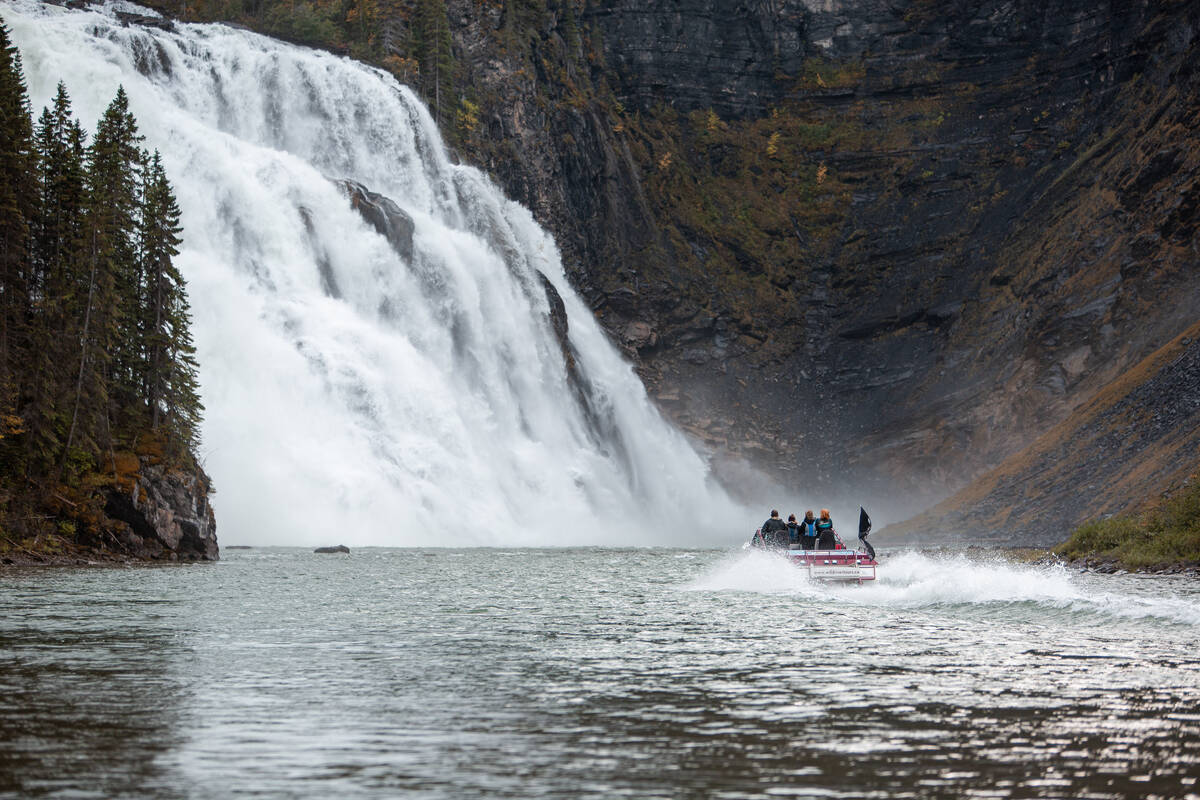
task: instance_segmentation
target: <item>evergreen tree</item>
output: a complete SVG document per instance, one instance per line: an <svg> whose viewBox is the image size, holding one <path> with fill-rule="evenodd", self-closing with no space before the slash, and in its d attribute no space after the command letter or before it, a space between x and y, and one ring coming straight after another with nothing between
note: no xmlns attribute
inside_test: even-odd
<svg viewBox="0 0 1200 800"><path fill-rule="evenodd" d="M35 182L36 155L34 151L31 113L19 53L11 43L7 28L0 23L0 435L21 429L21 420L16 416L19 388L15 373L28 351L28 317L30 302L30 227L37 210L37 194Z"/></svg>
<svg viewBox="0 0 1200 800"><path fill-rule="evenodd" d="M166 421L169 442L189 448L195 446L201 408L197 389L196 365L190 331L190 310L186 295L185 281L173 262L180 242L179 210L157 150L147 165L140 232L140 253L146 286L142 315L143 338L146 348L143 385L153 430L158 430L161 422Z"/></svg>
<svg viewBox="0 0 1200 800"><path fill-rule="evenodd" d="M181 280L180 286L170 310L171 330L171 342L168 352L170 367L170 381L166 388L163 405L167 427L169 450L179 459L197 451L200 443L199 434L203 410L199 395L198 366L195 356L195 349L190 329L191 319L190 306Z"/></svg>
<svg viewBox="0 0 1200 800"><path fill-rule="evenodd" d="M0 530L35 539L55 529L54 521L85 520L93 527L103 499L92 493L96 471L117 470L116 447L128 447L147 431L157 432L172 463L193 466L202 411L185 283L173 260L181 240L180 212L158 153L146 155L124 89L120 89L98 124L92 142L73 118L66 88L61 83L54 101L33 125L18 53L0 24ZM81 496L79 503L65 498L73 489L54 486L65 478ZM64 511L59 501L82 510L80 517Z"/></svg>
<svg viewBox="0 0 1200 800"><path fill-rule="evenodd" d="M65 456L70 458L73 445L96 455L113 444L113 414L123 420L138 401L139 357L144 348L136 326L138 302L142 285L136 242L140 202L141 140L134 117L129 110L127 96L122 86L102 117L87 152L85 224L88 292L84 310L81 349Z"/></svg>
<svg viewBox="0 0 1200 800"><path fill-rule="evenodd" d="M38 157L37 188L41 201L33 229L33 271L37 278L37 294L31 326L30 383L28 399L23 406L28 423L27 452L30 468L36 470L49 465L60 452L69 422L67 414L71 375L66 365L78 362L79 324L85 314L81 303L87 289L83 257L85 246L83 219L85 200L84 162L86 135L72 116L66 88L60 82L52 109L44 109L36 127L35 142Z"/></svg>

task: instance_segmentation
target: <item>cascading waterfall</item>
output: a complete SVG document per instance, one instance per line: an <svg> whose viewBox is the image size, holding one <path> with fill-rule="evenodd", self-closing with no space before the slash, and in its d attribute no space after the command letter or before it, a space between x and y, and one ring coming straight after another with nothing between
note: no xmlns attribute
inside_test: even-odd
<svg viewBox="0 0 1200 800"><path fill-rule="evenodd" d="M450 163L432 118L410 90L374 68L220 25L179 25L172 31L122 26L110 10L75 11L20 0L0 8L21 52L36 116L63 80L84 127L91 127L122 84L150 149L159 149L181 205L185 241L177 262L189 282L206 415L202 456L218 490L214 499L224 542L389 545L695 544L729 542L747 522L709 478L706 463L656 412L628 364L621 361L565 278L556 245L525 208L507 200L479 171ZM386 238L351 205L348 180L395 202L401 227L411 218L411 242ZM565 308L574 367L569 369L544 281L552 285Z"/></svg>

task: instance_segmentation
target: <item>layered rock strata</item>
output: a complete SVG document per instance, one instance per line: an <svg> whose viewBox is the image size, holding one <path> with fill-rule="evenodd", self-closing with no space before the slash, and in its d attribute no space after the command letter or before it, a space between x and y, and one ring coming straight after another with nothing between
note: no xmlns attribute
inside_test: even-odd
<svg viewBox="0 0 1200 800"><path fill-rule="evenodd" d="M884 494L896 508L921 506L1015 452L1187 326L1200 312L1196 208L1200 193L1197 6L1184 2L950 2L728 3L651 1L592 8L580 16L580 46L554 21L528 37L529 69L514 56L491 57L488 20L459 5L456 27L470 80L484 98L503 94L505 102L487 106L480 133L466 148L558 233L574 279L675 419L713 446L741 452L805 489ZM788 160L746 157L752 147L786 153Z"/></svg>

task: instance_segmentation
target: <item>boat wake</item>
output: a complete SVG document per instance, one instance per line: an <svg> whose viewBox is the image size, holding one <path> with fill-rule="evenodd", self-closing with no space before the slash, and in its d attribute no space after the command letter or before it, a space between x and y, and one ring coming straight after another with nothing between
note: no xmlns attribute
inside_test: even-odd
<svg viewBox="0 0 1200 800"><path fill-rule="evenodd" d="M741 553L726 559L682 587L687 591L720 593L737 592L829 599L851 606L902 609L968 608L982 612L1025 607L1032 614L1072 615L1085 619L1140 621L1200 626L1200 590L1182 594L1176 585L1168 598L1156 589L1159 581L1173 579L1130 576L1090 576L1061 566L1016 564L999 555L938 554L908 551L882 555L877 581L864 585L841 585L809 580L803 572L776 554L758 551Z"/></svg>

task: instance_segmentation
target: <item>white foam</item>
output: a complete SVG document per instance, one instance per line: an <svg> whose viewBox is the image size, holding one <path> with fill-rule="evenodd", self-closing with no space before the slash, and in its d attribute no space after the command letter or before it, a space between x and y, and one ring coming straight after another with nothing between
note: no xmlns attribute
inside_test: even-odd
<svg viewBox="0 0 1200 800"><path fill-rule="evenodd" d="M780 556L760 551L748 551L725 559L683 587L691 591L724 592L732 591L804 596L820 594L851 606L910 609L963 606L978 609L1027 606L1035 613L1067 613L1118 620L1145 620L1200 626L1200 592L1180 595L1176 585L1169 596L1156 588L1161 578L1089 576L1059 565L1019 565L998 555L934 554L916 552L882 553L876 581L860 585L829 582L814 587L802 571Z"/></svg>

